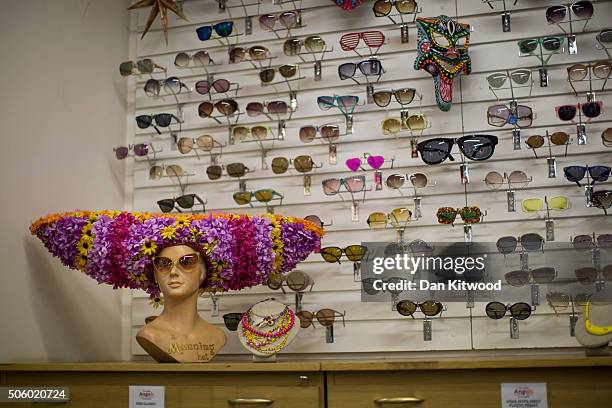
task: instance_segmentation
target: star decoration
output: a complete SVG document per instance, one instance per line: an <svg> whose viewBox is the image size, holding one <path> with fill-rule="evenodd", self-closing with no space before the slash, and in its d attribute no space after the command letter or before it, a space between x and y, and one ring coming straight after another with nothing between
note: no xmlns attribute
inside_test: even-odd
<svg viewBox="0 0 612 408"><path fill-rule="evenodd" d="M166 42L168 45L168 9L173 12L181 18L187 21L188 20L182 11L178 6L174 0L141 0L127 8L130 10L152 6L152 8L145 26L141 39L143 39L159 13L162 25Z"/></svg>

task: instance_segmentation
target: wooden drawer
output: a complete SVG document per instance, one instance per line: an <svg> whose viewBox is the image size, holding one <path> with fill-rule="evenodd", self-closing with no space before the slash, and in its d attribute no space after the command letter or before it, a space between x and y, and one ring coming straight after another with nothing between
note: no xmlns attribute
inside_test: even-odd
<svg viewBox="0 0 612 408"><path fill-rule="evenodd" d="M12 372L5 372L4 385L39 386L66 386L70 387L71 401L61 407L87 407L124 408L128 406L128 385L162 385L166 387L165 392L166 406L170 408L234 408L247 407L296 408L324 408L324 383L322 373L317 372L155 372ZM17 403L3 406L15 406L16 408L53 406L57 408L58 404L35 404ZM260 404L254 404L258 399Z"/></svg>
<svg viewBox="0 0 612 408"><path fill-rule="evenodd" d="M611 406L612 396L612 367L570 367L563 368L480 369L476 370L428 370L371 372L336 372L328 374L328 408L371 408L394 407L445 408L492 408L501 406L501 382L546 382L548 387L549 408L607 408ZM413 402L400 403L400 398L414 398ZM385 404L384 398L388 399Z"/></svg>

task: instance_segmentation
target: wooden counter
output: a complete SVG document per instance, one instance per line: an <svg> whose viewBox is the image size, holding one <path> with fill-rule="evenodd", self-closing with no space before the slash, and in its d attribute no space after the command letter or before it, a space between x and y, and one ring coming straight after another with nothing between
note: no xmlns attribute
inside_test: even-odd
<svg viewBox="0 0 612 408"><path fill-rule="evenodd" d="M0 381L3 386L70 386L71 400L67 407L127 407L129 385L166 385L166 404L167 408L182 407L234 407L243 405L229 403L240 398L253 402L257 399L274 402L248 405L275 407L300 408L421 407L450 408L488 408L500 406L500 384L506 382L547 382L550 408L606 408L612 405L612 357L589 357L546 356L542 357L459 358L398 360L312 361L285 361L276 363L222 362L203 364L160 364L152 362L0 364ZM48 404L19 404L14 407L43 406Z"/></svg>

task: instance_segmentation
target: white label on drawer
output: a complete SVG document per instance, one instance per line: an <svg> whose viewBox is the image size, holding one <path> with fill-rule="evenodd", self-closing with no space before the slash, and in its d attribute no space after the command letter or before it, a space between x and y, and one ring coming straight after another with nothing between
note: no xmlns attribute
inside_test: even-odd
<svg viewBox="0 0 612 408"><path fill-rule="evenodd" d="M129 386L129 408L164 408L164 402L165 386L147 386L139 385L137 386Z"/></svg>
<svg viewBox="0 0 612 408"><path fill-rule="evenodd" d="M547 383L501 383L501 403L502 408L548 408L547 393Z"/></svg>

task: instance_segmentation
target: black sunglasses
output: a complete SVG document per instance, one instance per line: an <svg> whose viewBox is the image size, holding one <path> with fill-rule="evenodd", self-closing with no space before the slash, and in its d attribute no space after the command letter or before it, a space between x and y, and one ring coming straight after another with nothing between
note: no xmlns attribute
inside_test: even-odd
<svg viewBox="0 0 612 408"><path fill-rule="evenodd" d="M205 206L206 202L201 199L197 194L187 194L176 198L163 199L158 201L157 202L162 212L166 213L170 212L176 208L177 212L182 212L179 207L175 207L175 203L180 207L184 209L189 209L193 207L196 199L203 207L202 212L205 212Z"/></svg>
<svg viewBox="0 0 612 408"><path fill-rule="evenodd" d="M135 118L137 125L140 129L145 129L151 126L154 127L158 134L161 134L161 131L156 127L166 127L170 126L173 118L180 124L180 120L174 115L169 113L159 113L161 114L149 115L140 115ZM153 121L156 121L154 126Z"/></svg>
<svg viewBox="0 0 612 408"><path fill-rule="evenodd" d="M346 63L342 64L338 67L338 71L340 79L343 80L351 78L355 75L357 68L360 70L363 75L368 76L377 76L381 75L384 71L381 62L377 59L371 59L365 60L356 64L354 63Z"/></svg>
<svg viewBox="0 0 612 408"><path fill-rule="evenodd" d="M464 155L471 160L480 161L488 159L493 155L495 147L498 142L498 137L489 135L469 135L457 139L449 138L437 138L431 139L418 143L417 148L423 161L428 164L439 164L448 158L452 161L454 161L451 151L453 144L456 143Z"/></svg>
<svg viewBox="0 0 612 408"><path fill-rule="evenodd" d="M525 320L531 315L532 309L530 305L524 302L520 302L509 306L499 302L491 302L486 305L485 309L486 313L489 318L497 320L502 318L506 315L507 311L510 311L511 316L518 320Z"/></svg>
<svg viewBox="0 0 612 408"><path fill-rule="evenodd" d="M587 170L591 178L591 185L598 181L598 182L602 182L606 181L609 177L611 173L611 167L606 166L597 165L599 166L570 166L564 167L564 172L565 176L568 180L576 183L579 187L581 186L580 181L585 177Z"/></svg>

